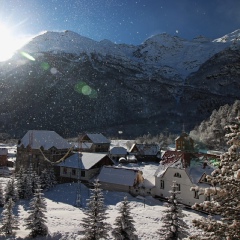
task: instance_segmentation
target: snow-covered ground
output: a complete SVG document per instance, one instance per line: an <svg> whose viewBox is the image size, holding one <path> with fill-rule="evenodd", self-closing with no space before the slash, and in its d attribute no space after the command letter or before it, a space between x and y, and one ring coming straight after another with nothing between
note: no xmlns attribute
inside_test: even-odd
<svg viewBox="0 0 240 240"><path fill-rule="evenodd" d="M36 239L70 239L80 239L83 237L80 233L83 229L81 225L81 220L84 216L84 210L86 206L86 201L89 197L90 191L85 185L82 185L81 190L81 195L82 207L79 208L75 207L77 183L69 183L67 184L59 184L54 188L45 193L44 192L47 204L47 225L49 229L50 236L47 238L40 237ZM162 212L165 208L162 202L151 197L147 197L145 200L145 205L143 200L132 196L127 193L104 191L105 206L107 206L108 222L112 225L118 215L119 204L125 196L127 196L131 206L131 212L134 219L138 237L142 240L148 239L157 240L159 236L155 233L161 226L161 220ZM29 231L24 228L24 219L28 215L27 211L30 202L25 200L19 200L15 207L13 212L18 216L19 230L16 230L16 236L7 239L19 239L24 238L28 235ZM192 219L201 217L200 215L190 210L184 210L187 215L185 220L190 227L189 234L195 231L191 223ZM7 179L0 178L0 182L4 184ZM4 236L0 239L6 239Z"/></svg>
<svg viewBox="0 0 240 240"><path fill-rule="evenodd" d="M84 210L86 206L86 201L89 197L90 191L85 185L81 184L81 198L82 206L79 208L75 206L76 201L77 183L68 183L66 184L60 184L46 192L44 192L47 204L47 225L50 233L49 237L40 237L36 239L52 239L59 240L57 239L68 240L80 239L84 236L80 233L83 229L81 223L81 221L84 216ZM116 216L118 216L119 203L127 196L131 206L131 212L134 219L138 237L141 240L145 240L149 239L154 240L158 239L157 231L161 226L161 222L162 212L165 208L162 202L151 197L146 197L145 204L143 198L134 197L128 194L129 193L104 191L105 206L107 206L108 222L113 226ZM14 209L14 213L18 217L19 229L15 231L16 235L8 238L7 239L20 239L25 238L28 234L30 230L25 230L24 224L24 220L28 215L27 210L28 212L29 201L25 200L19 200ZM157 167L156 163L149 164L129 165L129 167L139 167L143 172L143 176L149 180L154 180L153 175ZM190 228L188 233L190 234L196 231L191 224L192 219L201 217L201 215L194 211L185 209L184 211L187 216L185 219ZM0 183L4 186L9 179L10 178L0 178ZM0 237L0 239L6 239L5 237ZM13 155L15 150L13 148L12 150ZM3 211L0 208L0 213ZM109 239L113 239L111 236Z"/></svg>

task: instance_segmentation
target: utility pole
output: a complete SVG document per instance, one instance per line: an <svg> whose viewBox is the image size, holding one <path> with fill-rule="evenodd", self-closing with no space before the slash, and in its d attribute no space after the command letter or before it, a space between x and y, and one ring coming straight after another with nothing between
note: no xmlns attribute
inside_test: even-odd
<svg viewBox="0 0 240 240"><path fill-rule="evenodd" d="M76 199L76 207L80 208L82 205L82 198L81 194L82 196L81 189L81 176L82 160L82 155L81 150L82 146L80 145L82 145L81 140L79 135L78 142L78 149L79 147L78 154L78 161L77 178L77 182Z"/></svg>

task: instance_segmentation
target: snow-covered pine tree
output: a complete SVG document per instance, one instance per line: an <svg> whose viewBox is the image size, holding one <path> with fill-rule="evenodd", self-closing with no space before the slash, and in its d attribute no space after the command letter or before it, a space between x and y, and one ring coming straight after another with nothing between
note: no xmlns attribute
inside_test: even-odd
<svg viewBox="0 0 240 240"><path fill-rule="evenodd" d="M114 224L116 227L113 229L112 234L116 240L134 240L138 239L137 235L133 233L137 231L136 230L134 226L134 221L132 215L131 217L129 201L127 199L125 196L124 201L121 202L121 205L119 210L120 216L117 216Z"/></svg>
<svg viewBox="0 0 240 240"><path fill-rule="evenodd" d="M50 186L51 188L55 186L57 183L55 173L53 168L52 166L49 170L50 182L51 185Z"/></svg>
<svg viewBox="0 0 240 240"><path fill-rule="evenodd" d="M200 189L199 192L207 196L211 196L211 201L205 201L200 204L194 204L193 209L206 211L215 214L220 215L221 219L217 221L212 217L210 218L195 219L193 223L196 227L204 231L204 236L192 236L191 239L225 240L240 240L240 167L240 157L239 153L240 141L240 118L238 117L236 122L230 125L225 127L228 132L225 136L227 138L227 142L230 146L227 152L221 155L219 168L214 171L211 175L206 177L208 182L213 186L206 189Z"/></svg>
<svg viewBox="0 0 240 240"><path fill-rule="evenodd" d="M1 232L5 233L6 234L10 235L12 234L14 229L18 229L17 225L17 221L13 213L14 202L13 201L10 197L4 206L3 211L1 215L2 219L0 220L2 221Z"/></svg>
<svg viewBox="0 0 240 240"><path fill-rule="evenodd" d="M4 193L5 199L5 203L9 201L8 200L11 198L15 203L19 198L18 197L18 193L15 181L15 179L16 178L12 177L11 178L7 183L5 187L5 191L4 189L5 195Z"/></svg>
<svg viewBox="0 0 240 240"><path fill-rule="evenodd" d="M0 184L0 207L3 207L5 203L5 201L4 197L2 184Z"/></svg>
<svg viewBox="0 0 240 240"><path fill-rule="evenodd" d="M31 175L32 177L31 176L32 184L32 196L35 192L35 190L39 188L39 186L41 183L40 177L38 175L35 171L32 171Z"/></svg>
<svg viewBox="0 0 240 240"><path fill-rule="evenodd" d="M26 199L30 199L32 196L33 195L32 190L32 176L30 174L26 173L24 176L24 189L23 191L24 197L22 198Z"/></svg>
<svg viewBox="0 0 240 240"><path fill-rule="evenodd" d="M86 218L85 216L82 220L82 225L84 229L84 240L91 240L108 239L109 237L108 232L111 230L110 225L105 222L106 218L107 220L106 213L106 208L104 204L104 200L103 193L98 180L94 180L94 188L89 191L91 191L90 198L89 200L88 198L87 208L85 212Z"/></svg>
<svg viewBox="0 0 240 240"><path fill-rule="evenodd" d="M183 218L185 215L182 211L182 206L180 203L180 199L178 196L180 193L180 191L177 191L177 186L175 181L173 181L172 188L173 189L169 191L170 195L168 199L168 202L164 204L167 208L163 212L164 214L161 220L163 223L162 228L158 230L158 234L160 235L160 239L165 240L177 240L185 238L189 234L187 233L188 225L184 222Z"/></svg>
<svg viewBox="0 0 240 240"><path fill-rule="evenodd" d="M21 166L19 170L16 175L17 186L18 194L18 195L20 199L24 199L25 185L24 186L25 171L23 167Z"/></svg>
<svg viewBox="0 0 240 240"><path fill-rule="evenodd" d="M25 222L26 229L28 229L31 231L29 235L34 238L34 237L39 236L46 236L48 233L48 228L46 224L46 215L45 217L46 209L46 202L44 198L43 199L43 194L41 191L40 184L35 190L34 196L30 202L30 206L29 215L25 220L26 224Z"/></svg>
<svg viewBox="0 0 240 240"><path fill-rule="evenodd" d="M49 189L51 185L50 181L50 177L48 172L47 169L45 169L41 172L40 179L42 189L47 190Z"/></svg>

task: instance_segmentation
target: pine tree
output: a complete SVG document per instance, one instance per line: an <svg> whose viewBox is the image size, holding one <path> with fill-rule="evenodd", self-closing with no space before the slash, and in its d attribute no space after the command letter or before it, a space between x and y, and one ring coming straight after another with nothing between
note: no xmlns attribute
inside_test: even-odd
<svg viewBox="0 0 240 240"><path fill-rule="evenodd" d="M47 169L45 169L41 172L40 179L42 189L47 190L49 189L51 184L50 183L50 177L48 172Z"/></svg>
<svg viewBox="0 0 240 240"><path fill-rule="evenodd" d="M165 240L176 240L185 238L187 235L187 231L188 227L186 223L183 221L183 217L186 216L182 211L182 206L180 203L180 199L178 196L179 193L180 195L180 191L177 191L177 186L175 181L173 181L172 190L169 191L170 195L169 199L168 197L168 202L164 204L167 208L167 209L163 211L164 215L161 219L163 223L163 224L162 228L158 230L158 234L160 235L160 239Z"/></svg>
<svg viewBox="0 0 240 240"><path fill-rule="evenodd" d="M2 184L0 184L0 207L3 207L5 203L5 201L3 191Z"/></svg>
<svg viewBox="0 0 240 240"><path fill-rule="evenodd" d="M24 192L25 188L24 181L25 175L25 171L23 167L21 166L19 170L16 175L17 186L18 194L18 195L20 199L24 199L24 194L25 196Z"/></svg>
<svg viewBox="0 0 240 240"><path fill-rule="evenodd" d="M2 214L1 213L2 219L2 224L1 231L5 233L6 234L10 235L12 234L14 229L18 229L17 224L16 218L15 217L13 213L14 202L13 202L11 198L10 197L4 206L4 208Z"/></svg>
<svg viewBox="0 0 240 240"><path fill-rule="evenodd" d="M46 223L46 215L45 217L46 209L46 203L44 198L43 197L43 193L41 193L41 189L39 184L39 187L35 189L35 191L34 196L30 202L30 206L29 215L26 219L26 223L25 226L27 227L25 228L30 230L30 237L42 236L46 236L48 233L48 229L45 223Z"/></svg>
<svg viewBox="0 0 240 240"><path fill-rule="evenodd" d="M23 186L24 186L23 195L24 197L22 198L26 199L30 199L32 196L33 195L32 190L32 179L31 175L27 173L27 174L24 175Z"/></svg>
<svg viewBox="0 0 240 240"><path fill-rule="evenodd" d="M136 235L133 233L137 231L136 230L134 226L134 222L133 218L130 213L130 208L129 203L127 199L127 197L125 197L123 202L121 203L120 210L119 209L120 216L117 217L114 224L117 227L113 229L112 234L116 240L133 240L138 239L137 235Z"/></svg>
<svg viewBox="0 0 240 240"><path fill-rule="evenodd" d="M200 192L205 195L213 197L211 201L206 201L200 204L194 204L193 209L202 210L215 214L220 215L221 219L217 221L212 217L195 220L193 222L196 227L203 230L206 234L203 236L192 236L191 239L227 240L236 240L240 239L240 165L239 147L240 145L240 119L238 116L237 122L226 127L228 133L224 136L228 139L227 143L230 147L227 152L221 155L219 168L214 171L211 176L207 176L207 181L213 186L206 189L200 189Z"/></svg>
<svg viewBox="0 0 240 240"><path fill-rule="evenodd" d="M95 180L94 185L94 189L91 189L91 194L87 204L87 211L86 209L85 214L87 217L82 218L82 225L84 229L84 233L85 235L83 239L86 240L91 240L108 239L109 235L108 236L108 232L110 229L110 225L105 222L106 218L107 220L106 213L106 208L104 205L104 200L102 190L100 189L100 185L98 181L99 180Z"/></svg>
<svg viewBox="0 0 240 240"><path fill-rule="evenodd" d="M47 190L55 186L56 185L56 181L54 172L53 168L49 168L51 169L44 169L41 174L40 178L41 184L43 189Z"/></svg>
<svg viewBox="0 0 240 240"><path fill-rule="evenodd" d="M18 193L15 181L15 178L12 177L7 183L5 187L5 202L9 202L7 201L11 198L15 203L18 199Z"/></svg>
<svg viewBox="0 0 240 240"><path fill-rule="evenodd" d="M49 170L50 182L50 186L51 188L55 186L57 183L55 173L53 168L50 168Z"/></svg>

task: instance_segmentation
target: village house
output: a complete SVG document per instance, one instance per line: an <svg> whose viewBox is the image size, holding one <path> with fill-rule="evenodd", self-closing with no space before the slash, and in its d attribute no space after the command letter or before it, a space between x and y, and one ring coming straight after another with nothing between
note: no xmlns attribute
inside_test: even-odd
<svg viewBox="0 0 240 240"><path fill-rule="evenodd" d="M135 155L138 161L153 161L158 162L160 161L161 153L159 146L160 145L154 144L133 144L130 150L129 151L129 155Z"/></svg>
<svg viewBox="0 0 240 240"><path fill-rule="evenodd" d="M109 150L109 156L112 160L119 161L120 158L125 158L126 160L127 156L127 150L126 148L117 146L118 147L114 147Z"/></svg>
<svg viewBox="0 0 240 240"><path fill-rule="evenodd" d="M205 178L207 174L208 176L215 168L211 163L208 156L203 154L201 156L200 154L196 155L189 153L177 151L167 151L163 156L159 166L155 174L155 187L154 194L156 197L165 198L169 197L172 184L175 180L178 187L177 191L181 191L179 197L180 197L182 203L190 206L196 203L200 203L206 200L210 200L210 196L199 195L198 189L201 188L210 187ZM195 192L190 190L195 189Z"/></svg>
<svg viewBox="0 0 240 240"><path fill-rule="evenodd" d="M79 139L79 150L82 152L108 152L109 150L111 141L107 139L104 135L100 133L90 134L89 133L84 135Z"/></svg>
<svg viewBox="0 0 240 240"><path fill-rule="evenodd" d="M88 181L99 173L101 167L107 165L114 165L113 161L111 160L107 154L101 153L78 152L65 159L64 161L55 166L56 177L58 178L60 182L70 182L78 180L84 181Z"/></svg>
<svg viewBox="0 0 240 240"><path fill-rule="evenodd" d="M29 130L24 136L18 143L17 147L16 162L16 171L18 171L21 165L24 168L28 168L31 164L34 169L39 175L44 168L48 168L57 162L65 156L65 157L71 154L72 145L70 144L64 139L54 131L40 130Z"/></svg>
<svg viewBox="0 0 240 240"><path fill-rule="evenodd" d="M175 148L176 150L187 151L194 151L194 141L187 133L183 131L182 134L175 139Z"/></svg>
<svg viewBox="0 0 240 240"><path fill-rule="evenodd" d="M141 194L142 185L144 181L144 179L140 170L131 168L127 168L112 166L111 167L107 166L103 166L98 176L99 182L101 184L101 188L112 191L128 192L133 195L137 195Z"/></svg>

